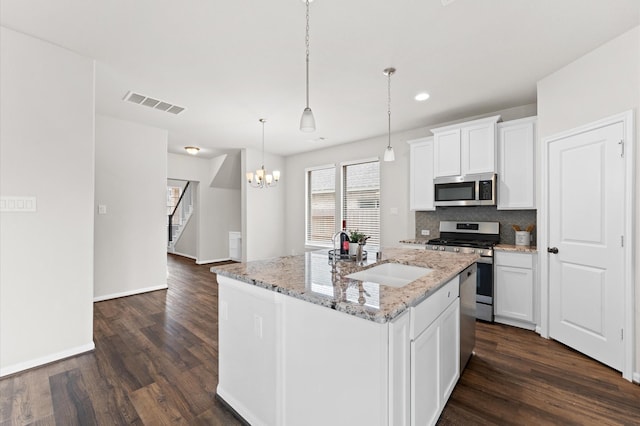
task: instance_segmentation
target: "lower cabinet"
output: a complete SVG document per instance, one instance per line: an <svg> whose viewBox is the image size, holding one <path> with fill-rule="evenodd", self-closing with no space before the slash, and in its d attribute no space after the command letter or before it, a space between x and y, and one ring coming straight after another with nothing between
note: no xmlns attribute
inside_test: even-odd
<svg viewBox="0 0 640 426"><path fill-rule="evenodd" d="M251 424L280 425L347 425L360 424L390 426L435 424L459 377L459 277L454 278L422 302L387 323L373 322L218 275L219 295L218 395Z"/></svg>
<svg viewBox="0 0 640 426"><path fill-rule="evenodd" d="M534 314L535 306L535 271L534 267L535 253L500 252L502 251L495 251L495 321L532 330L536 327L536 319Z"/></svg>
<svg viewBox="0 0 640 426"><path fill-rule="evenodd" d="M411 399L412 410L411 419L411 425L431 425L436 423L459 377L459 297L425 330L411 343L411 370L412 374Z"/></svg>

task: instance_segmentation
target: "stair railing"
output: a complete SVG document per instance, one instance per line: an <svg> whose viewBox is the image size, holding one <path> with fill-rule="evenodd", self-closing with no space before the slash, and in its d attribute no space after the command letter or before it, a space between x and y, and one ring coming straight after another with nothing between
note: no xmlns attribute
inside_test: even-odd
<svg viewBox="0 0 640 426"><path fill-rule="evenodd" d="M183 199L183 198L187 192L190 183L188 180L172 212L168 216L168 240L170 244L173 239L173 218L176 212L180 206Z"/></svg>

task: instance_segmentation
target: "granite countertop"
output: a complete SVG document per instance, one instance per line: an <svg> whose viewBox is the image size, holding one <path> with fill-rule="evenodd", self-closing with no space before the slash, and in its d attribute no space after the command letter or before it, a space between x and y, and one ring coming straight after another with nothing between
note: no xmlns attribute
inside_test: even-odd
<svg viewBox="0 0 640 426"><path fill-rule="evenodd" d="M441 252L433 252L410 249L392 248L383 250L384 260L376 262L374 254L369 253L369 257L364 266L359 266L354 262L337 261L337 273L333 274L326 250L265 260L211 267L213 273L234 279L345 313L379 323L386 323L427 297L474 262L480 256L473 254L465 254ZM369 268L375 265L390 262L418 266L434 269L431 273L400 288L391 287L374 283L345 278L346 275Z"/></svg>
<svg viewBox="0 0 640 426"><path fill-rule="evenodd" d="M537 246L520 246L509 244L499 244L494 247L494 251L516 252L531 253L537 253Z"/></svg>

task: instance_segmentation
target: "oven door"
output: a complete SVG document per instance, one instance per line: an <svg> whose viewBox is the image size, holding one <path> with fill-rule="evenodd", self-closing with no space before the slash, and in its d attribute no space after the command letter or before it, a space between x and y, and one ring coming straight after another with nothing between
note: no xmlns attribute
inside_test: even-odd
<svg viewBox="0 0 640 426"><path fill-rule="evenodd" d="M478 319L491 322L493 321L493 257L481 257L477 262L476 302L476 315Z"/></svg>

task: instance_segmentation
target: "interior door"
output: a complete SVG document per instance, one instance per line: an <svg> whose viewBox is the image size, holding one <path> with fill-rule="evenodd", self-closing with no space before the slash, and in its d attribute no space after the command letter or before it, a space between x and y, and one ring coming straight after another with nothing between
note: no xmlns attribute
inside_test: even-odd
<svg viewBox="0 0 640 426"><path fill-rule="evenodd" d="M623 123L617 123L549 142L548 192L549 196L548 222L549 226L549 332L551 337L617 370L622 370L624 359L622 336L624 324L624 279L623 275L624 257L622 238L624 230L624 160L619 142L623 140Z"/></svg>

